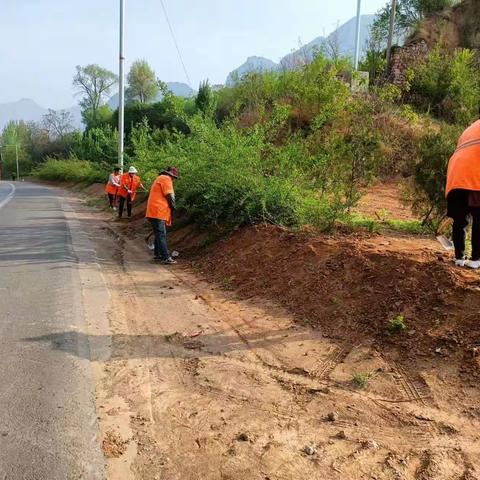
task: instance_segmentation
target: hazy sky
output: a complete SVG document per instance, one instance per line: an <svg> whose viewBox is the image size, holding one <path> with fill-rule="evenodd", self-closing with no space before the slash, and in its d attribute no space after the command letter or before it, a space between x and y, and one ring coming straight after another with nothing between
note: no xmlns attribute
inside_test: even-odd
<svg viewBox="0 0 480 480"><path fill-rule="evenodd" d="M75 66L96 63L117 72L119 0L0 0L0 102L13 101L27 97L46 107L58 108L69 107L76 103L72 90L71 82ZM172 24L194 89L200 81L207 78L213 83L224 83L227 74L245 61L248 56L263 56L276 61L301 43L307 43L317 36L329 33L356 14L356 0L164 0ZM126 68L137 58L146 58L156 71L158 77L165 81L186 81L161 8L160 0L126 0ZM374 13L388 0L363 0L362 13Z"/></svg>

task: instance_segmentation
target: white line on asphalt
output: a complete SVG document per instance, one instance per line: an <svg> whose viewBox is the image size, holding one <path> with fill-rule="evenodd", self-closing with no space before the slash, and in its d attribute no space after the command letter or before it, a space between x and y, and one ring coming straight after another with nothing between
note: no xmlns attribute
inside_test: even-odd
<svg viewBox="0 0 480 480"><path fill-rule="evenodd" d="M9 183L7 184L11 187L11 191L4 200L0 201L0 209L6 205L13 197L15 192L15 187L13 184Z"/></svg>

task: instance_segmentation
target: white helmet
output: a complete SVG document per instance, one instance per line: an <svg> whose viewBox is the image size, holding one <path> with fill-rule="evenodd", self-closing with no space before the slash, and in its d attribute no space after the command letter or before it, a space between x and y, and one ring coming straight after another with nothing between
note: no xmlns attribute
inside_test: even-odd
<svg viewBox="0 0 480 480"><path fill-rule="evenodd" d="M137 169L133 166L130 166L129 171L128 169L128 173L132 173L134 174L138 173Z"/></svg>

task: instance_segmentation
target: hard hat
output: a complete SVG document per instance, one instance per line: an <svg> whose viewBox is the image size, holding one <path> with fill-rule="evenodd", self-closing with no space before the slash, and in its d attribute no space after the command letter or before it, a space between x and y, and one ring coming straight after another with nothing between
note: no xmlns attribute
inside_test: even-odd
<svg viewBox="0 0 480 480"><path fill-rule="evenodd" d="M138 171L134 166L130 166L129 171L128 169L128 173L134 173L134 174L138 173Z"/></svg>

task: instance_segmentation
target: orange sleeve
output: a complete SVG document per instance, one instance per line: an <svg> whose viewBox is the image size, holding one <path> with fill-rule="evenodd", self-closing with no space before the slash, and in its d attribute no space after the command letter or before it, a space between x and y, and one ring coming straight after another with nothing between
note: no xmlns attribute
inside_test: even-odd
<svg viewBox="0 0 480 480"><path fill-rule="evenodd" d="M162 179L161 186L164 197L170 194L174 194L173 182L171 178L166 176L165 175L165 179Z"/></svg>

